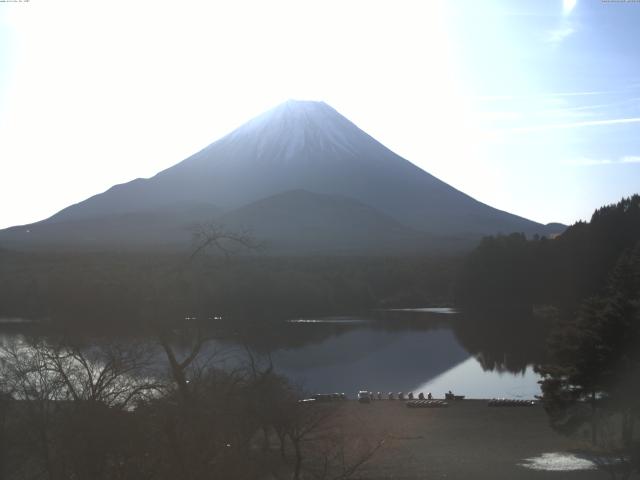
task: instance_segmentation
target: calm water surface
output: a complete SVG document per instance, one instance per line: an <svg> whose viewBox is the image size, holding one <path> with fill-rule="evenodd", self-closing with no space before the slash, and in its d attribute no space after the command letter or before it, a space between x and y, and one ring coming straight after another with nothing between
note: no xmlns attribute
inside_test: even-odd
<svg viewBox="0 0 640 480"><path fill-rule="evenodd" d="M453 328L448 323L426 317L421 321L436 323L429 328L427 325L409 326L399 329L391 328L383 323L357 318L305 319L297 324L297 328L313 325L314 329L326 328L331 332L327 337L309 345L278 348L271 355L276 367L311 392L344 392L351 394L359 389L386 392L432 392L434 396L441 397L450 390L471 398L532 398L540 393L537 376L530 365L518 373L496 369L492 371L484 369L479 359L469 354L458 340ZM343 331L335 327L341 323L344 327Z"/></svg>
<svg viewBox="0 0 640 480"><path fill-rule="evenodd" d="M532 398L540 393L537 376L531 367L520 362L518 369L507 370L508 354L493 345L490 351L471 354L460 339L470 336L456 328L457 313L450 309L403 309L394 311L376 312L370 316L356 316L301 318L281 322L277 327L269 327L243 340L242 344L248 344L264 358L270 356L277 370L287 376L309 393L330 392L344 392L352 398L358 390L389 392L430 392L436 397L442 397L447 390L472 398ZM242 360L245 350L239 341L228 338L213 340L208 348L224 350L221 362L231 366ZM0 343L7 344L22 340L21 333L0 333Z"/></svg>

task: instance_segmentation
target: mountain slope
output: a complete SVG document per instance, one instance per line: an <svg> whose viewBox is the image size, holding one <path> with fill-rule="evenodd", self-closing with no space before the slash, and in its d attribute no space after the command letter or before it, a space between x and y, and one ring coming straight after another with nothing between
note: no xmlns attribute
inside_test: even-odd
<svg viewBox="0 0 640 480"><path fill-rule="evenodd" d="M78 248L131 250L132 249L168 249L183 248L191 244L195 225L219 216L220 212L215 206L204 204L173 204L154 209L116 213L84 218L65 218L58 221L45 221L23 226L11 227L0 232L0 243L12 249L52 248L65 250Z"/></svg>
<svg viewBox="0 0 640 480"><path fill-rule="evenodd" d="M439 241L423 233L406 227L390 217L369 206L347 197L314 193L301 190L294 190L275 195L244 206L221 217L219 221L230 228L240 231L249 230L254 237L263 240L267 252L276 253L310 253L365 254L399 251L408 252L419 252L428 244L433 247Z"/></svg>
<svg viewBox="0 0 640 480"><path fill-rule="evenodd" d="M485 234L518 232L547 234L551 232L545 226L485 205L446 184L389 150L326 104L319 102L288 101L254 119L187 159L149 179L137 179L109 190L63 210L40 224L87 220L151 211L162 212L166 205L182 204L193 205L203 204L214 205L222 212L229 212L262 199L288 191L297 190L350 198L374 209L410 229L438 236L465 235L477 238ZM0 242L6 237L0 231Z"/></svg>

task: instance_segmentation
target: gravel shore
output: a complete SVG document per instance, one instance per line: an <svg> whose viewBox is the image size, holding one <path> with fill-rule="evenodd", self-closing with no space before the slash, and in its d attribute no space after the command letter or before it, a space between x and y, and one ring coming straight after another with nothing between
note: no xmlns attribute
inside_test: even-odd
<svg viewBox="0 0 640 480"><path fill-rule="evenodd" d="M529 407L487 407L488 401L478 400L451 401L446 408L407 408L404 402L383 400L364 405L350 400L343 405L346 421L351 428L366 428L374 438L386 437L385 444L358 473L358 479L428 479L435 478L458 479L587 479L606 478L606 473L592 470L568 470L573 462L562 461L577 447L574 442L556 433L549 427L547 417L541 405ZM561 470L536 470L522 466L531 458L545 458L548 467Z"/></svg>

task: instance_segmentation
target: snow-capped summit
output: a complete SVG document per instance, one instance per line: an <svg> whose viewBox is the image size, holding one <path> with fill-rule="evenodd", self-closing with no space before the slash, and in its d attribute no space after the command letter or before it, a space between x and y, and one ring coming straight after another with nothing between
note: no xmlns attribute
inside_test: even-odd
<svg viewBox="0 0 640 480"><path fill-rule="evenodd" d="M357 145L352 144L353 138L349 139L349 133L353 133L358 128L324 102L293 100L288 100L251 120L230 134L224 141L231 142L246 142L252 138L257 140L257 146L256 157L261 158L267 157L271 159L278 157L283 160L293 159L300 152L307 148L337 151L341 149L344 154L357 154ZM275 144L282 148L279 152L268 151L268 147Z"/></svg>

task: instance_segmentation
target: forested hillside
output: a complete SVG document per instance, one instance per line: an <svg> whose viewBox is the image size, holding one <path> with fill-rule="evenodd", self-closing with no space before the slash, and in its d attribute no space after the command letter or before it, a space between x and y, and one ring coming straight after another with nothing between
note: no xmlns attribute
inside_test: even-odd
<svg viewBox="0 0 640 480"><path fill-rule="evenodd" d="M188 316L208 317L222 315L241 320L260 320L300 315L353 313L373 308L452 304L453 279L460 263L460 257L315 257L211 256L199 255L190 260L187 256L167 254L97 253L27 253L0 251L0 317L47 319L55 323L73 322L93 326L135 326L155 324L162 320L177 321Z"/></svg>
<svg viewBox="0 0 640 480"><path fill-rule="evenodd" d="M596 210L589 222L577 222L556 238L536 237L530 240L521 234L485 238L466 260L459 276L456 289L456 303L468 307L524 307L529 309L534 305L553 305L567 311L575 309L582 300L599 292L604 288L608 275L620 257L640 241L640 195L636 195Z"/></svg>

